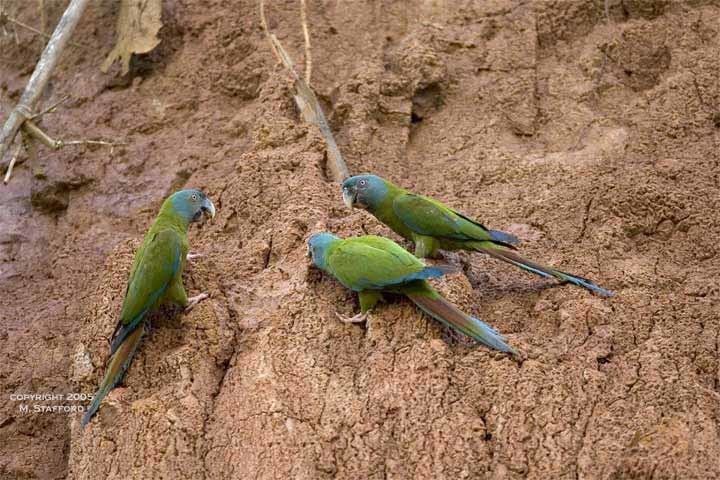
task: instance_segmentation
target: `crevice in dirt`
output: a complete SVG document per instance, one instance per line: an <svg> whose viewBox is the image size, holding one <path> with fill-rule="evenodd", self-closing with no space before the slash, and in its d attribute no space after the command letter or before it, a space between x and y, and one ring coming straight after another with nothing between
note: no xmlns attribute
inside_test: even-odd
<svg viewBox="0 0 720 480"><path fill-rule="evenodd" d="M328 158L327 150L323 151L323 155L320 167L320 171L322 180L327 183L332 183L332 173L330 172L330 168L328 164L329 159Z"/></svg>
<svg viewBox="0 0 720 480"><path fill-rule="evenodd" d="M580 232L576 240L578 242L583 239L585 234L589 217L590 211L595 197L594 195L590 197L585 206L585 210L583 218Z"/></svg>
<svg viewBox="0 0 720 480"><path fill-rule="evenodd" d="M265 247L263 255L263 270L269 268L273 252L273 235L271 234L266 247Z"/></svg>
<svg viewBox="0 0 720 480"><path fill-rule="evenodd" d="M453 335L400 298L379 304L364 329L342 325L332 314L357 310L356 296L322 273L308 268L304 236L317 225L343 235L380 234L401 240L364 212L345 210L327 170L327 159L293 109L289 86L257 24L255 2L209 9L193 2L166 7L167 32L154 56L136 59L133 74L121 79L96 71L103 55L70 48L59 65L46 101L66 92L72 100L47 120L63 127L69 137L125 138L122 154L90 149L41 153L48 166L39 180L31 165L20 165L10 184L0 191L0 306L8 324L0 338L2 393L95 388L136 246L165 194L189 184L207 189L219 210L213 223L190 231L191 250L207 255L186 276L187 289L211 292L211 302L172 320L159 311L159 327L141 348L123 390L111 395L91 430L79 431L76 416L20 416L13 403L0 407L0 444L6 445L1 473L11 478L369 478L483 478L493 473L518 477L607 476L717 477L720 472L706 462L720 451L715 432L719 332L706 312L718 291L716 190L720 178L713 103L720 95L716 72L720 11L708 1L679 7L640 0L610 2L610 23L601 5L575 1L451 6L429 3L410 10L384 0L376 4L308 5L314 83L354 173L368 170L460 209L489 227L523 233L522 254L619 290L607 301L570 286L559 287L477 254L445 255L466 273L443 280L443 294L509 336L528 356L515 363ZM0 34L1 89L7 98L18 99L38 54L27 31L18 44ZM283 0L268 7L273 28L299 61L304 47L296 1ZM105 52L112 48L116 9L92 4L76 33ZM86 180L82 186L47 196L51 215L32 206L32 194L50 184ZM37 4L17 5L18 19L36 26ZM95 364L86 373L72 358L79 343ZM56 22L63 9L52 6L48 24Z"/></svg>

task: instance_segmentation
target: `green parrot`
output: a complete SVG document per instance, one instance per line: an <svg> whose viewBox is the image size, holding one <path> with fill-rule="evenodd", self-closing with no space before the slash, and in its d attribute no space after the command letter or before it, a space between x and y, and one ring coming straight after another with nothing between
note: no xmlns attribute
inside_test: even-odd
<svg viewBox="0 0 720 480"><path fill-rule="evenodd" d="M504 352L517 354L516 350L509 346L501 335L491 327L478 319L466 314L445 299L428 283L427 279L441 276L453 270L450 266L427 266L419 259L391 240L372 235L343 239L326 232L313 234L308 241L309 253L315 266L332 275L343 285L359 294L361 313L351 318L342 320L348 322L363 322L370 311L382 297L383 292L405 295L422 310L433 318L491 348Z"/></svg>
<svg viewBox="0 0 720 480"><path fill-rule="evenodd" d="M103 399L122 379L130 364L144 332L144 319L149 312L162 303L174 303L189 310L208 295L202 294L188 298L182 283L182 275L189 249L187 234L189 223L201 220L205 214L214 217L216 210L211 200L202 191L191 189L176 192L165 200L156 219L146 234L142 243L135 255L119 319L111 340L109 361L101 384L82 420L82 426L86 425L97 411Z"/></svg>
<svg viewBox="0 0 720 480"><path fill-rule="evenodd" d="M409 192L378 176L368 174L350 177L343 182L342 193L344 202L349 208L356 207L365 209L398 234L415 243L415 255L420 258L436 256L438 249L479 251L544 277L553 277L586 289L600 296L609 297L614 293L597 285L590 280L538 264L522 257L515 250L519 239L508 233L488 229L478 222L450 208L436 200Z"/></svg>

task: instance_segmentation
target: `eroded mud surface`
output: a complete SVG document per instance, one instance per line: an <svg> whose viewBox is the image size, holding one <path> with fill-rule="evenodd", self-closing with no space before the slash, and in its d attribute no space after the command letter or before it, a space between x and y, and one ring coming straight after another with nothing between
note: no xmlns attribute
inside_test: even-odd
<svg viewBox="0 0 720 480"><path fill-rule="evenodd" d="M0 188L0 359L0 478L169 478L712 478L720 476L719 276L720 8L715 2L610 1L606 19L602 2L420 2L411 9L396 2L308 2L314 71L312 79L352 172L372 171L520 236L526 255L589 277L618 293L612 300L597 299L580 290L544 281L478 255L448 254L445 259L464 270L437 284L451 299L501 330L527 357L521 364L455 337L400 299L380 307L364 327L343 325L334 315L356 311L355 296L308 267L304 241L309 232L327 228L340 234L391 233L362 211L347 211L326 172L323 139L299 121L285 74L275 63L260 28L255 2L164 2L162 42L155 52L134 60L129 78L101 74L98 67L113 44L116 8L111 1L91 5L75 36L83 45L66 52L44 101L48 104L70 94L68 105L42 121L47 130L62 137L123 139L125 147L41 150L38 162L19 166L9 186ZM164 196L182 186L201 187L215 200L219 214L212 223L190 229L191 250L205 254L189 265L184 283L191 294L206 290L212 297L188 315L160 311L122 387L113 392L90 427L81 432L78 415L20 414L8 395L18 392L93 391L100 377L133 253ZM3 112L18 99L35 63L40 44L21 31L19 46L12 37L0 37L0 96ZM271 27L301 66L304 51L296 1L272 1L268 7ZM36 22L35 2L15 12L26 24ZM56 22L65 5L47 1L50 25Z"/></svg>

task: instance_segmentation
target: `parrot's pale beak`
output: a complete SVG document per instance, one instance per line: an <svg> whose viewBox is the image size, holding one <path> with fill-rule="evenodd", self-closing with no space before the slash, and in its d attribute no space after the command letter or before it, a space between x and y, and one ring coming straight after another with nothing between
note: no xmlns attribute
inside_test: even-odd
<svg viewBox="0 0 720 480"><path fill-rule="evenodd" d="M203 204L202 208L203 212L209 214L210 218L214 218L216 211L215 207L211 200L207 197L203 203Z"/></svg>
<svg viewBox="0 0 720 480"><path fill-rule="evenodd" d="M352 209L354 205L356 196L355 192L351 191L348 187L344 187L342 192L343 200L344 204L350 209Z"/></svg>

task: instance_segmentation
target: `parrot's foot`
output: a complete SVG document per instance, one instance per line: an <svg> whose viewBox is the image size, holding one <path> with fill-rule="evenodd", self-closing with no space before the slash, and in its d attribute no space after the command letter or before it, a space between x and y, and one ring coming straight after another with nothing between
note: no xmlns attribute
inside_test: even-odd
<svg viewBox="0 0 720 480"><path fill-rule="evenodd" d="M199 258L204 256L204 254L200 253L188 253L186 257L188 261L195 260L193 259Z"/></svg>
<svg viewBox="0 0 720 480"><path fill-rule="evenodd" d="M204 300L210 297L207 293L201 293L201 294L191 297L188 300L188 304L185 308L185 313L187 313L191 311L195 306L203 300Z"/></svg>
<svg viewBox="0 0 720 480"><path fill-rule="evenodd" d="M360 323L365 322L370 312L368 310L367 312L358 314L352 317L346 317L336 312L336 316L344 323Z"/></svg>

